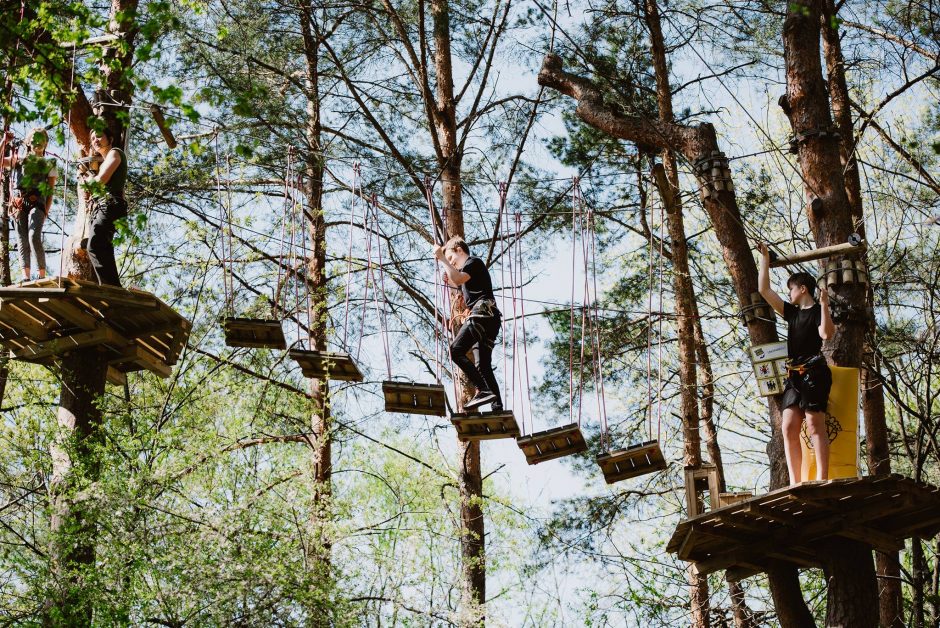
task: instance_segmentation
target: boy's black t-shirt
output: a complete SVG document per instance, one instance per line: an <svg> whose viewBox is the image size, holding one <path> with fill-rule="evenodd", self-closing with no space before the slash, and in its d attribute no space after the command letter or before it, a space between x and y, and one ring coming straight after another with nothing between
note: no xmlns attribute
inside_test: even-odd
<svg viewBox="0 0 940 628"><path fill-rule="evenodd" d="M471 256L468 259L460 270L465 273L471 276L461 287L464 299L468 308L472 308L475 303L482 299L495 300L490 275L485 263L480 258Z"/></svg>
<svg viewBox="0 0 940 628"><path fill-rule="evenodd" d="M822 339L819 334L818 328L821 323L821 306L817 303L809 308L803 309L788 302L784 302L784 318L788 324L787 344L788 348L788 357L796 363L802 363L819 354L822 347Z"/></svg>

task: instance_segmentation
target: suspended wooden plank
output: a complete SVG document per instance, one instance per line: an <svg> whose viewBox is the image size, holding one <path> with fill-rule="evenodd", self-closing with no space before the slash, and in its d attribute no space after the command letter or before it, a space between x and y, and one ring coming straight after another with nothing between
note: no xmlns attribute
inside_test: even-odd
<svg viewBox="0 0 940 628"><path fill-rule="evenodd" d="M46 278L0 289L0 345L11 352L14 359L51 365L67 352L98 345L101 350L101 359L115 366L117 372L147 369L161 376L167 376L186 343L191 327L190 322L152 294L141 290L98 285L92 282L62 278ZM123 360L127 352L138 352L132 361Z"/></svg>
<svg viewBox="0 0 940 628"><path fill-rule="evenodd" d="M277 320L248 318L226 317L223 321L223 327L225 334L226 345L233 347L263 348L286 349L286 343L282 328L281 322Z"/></svg>
<svg viewBox="0 0 940 628"><path fill-rule="evenodd" d="M451 415L451 421L457 432L458 439L464 442L509 438L515 438L519 436L520 432L512 412L500 412L466 413L458 413Z"/></svg>
<svg viewBox="0 0 940 628"><path fill-rule="evenodd" d="M601 467L606 483L611 484L622 480L644 475L665 469L667 465L657 440L652 440L615 452L603 454L596 457L596 462Z"/></svg>
<svg viewBox="0 0 940 628"><path fill-rule="evenodd" d="M301 368L303 375L308 378L315 379L362 382L364 378L358 367L349 355L344 353L322 352L297 349L291 349L288 354Z"/></svg>
<svg viewBox="0 0 940 628"><path fill-rule="evenodd" d="M517 438L517 444L525 455L527 461L530 465L582 452L587 450L587 445L578 424L574 423L567 425L535 433L528 436Z"/></svg>
<svg viewBox="0 0 940 628"><path fill-rule="evenodd" d="M441 416L445 416L447 400L444 385L412 383L397 381L384 381L382 387L385 400L385 410L389 412Z"/></svg>

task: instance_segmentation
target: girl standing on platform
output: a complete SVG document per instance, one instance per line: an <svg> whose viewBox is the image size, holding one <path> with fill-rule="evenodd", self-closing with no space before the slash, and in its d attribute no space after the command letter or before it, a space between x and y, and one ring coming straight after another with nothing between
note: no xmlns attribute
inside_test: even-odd
<svg viewBox="0 0 940 628"><path fill-rule="evenodd" d="M31 257L35 254L39 279L46 277L46 261L42 235L43 225L51 210L54 188L57 177L57 168L54 160L44 156L48 142L48 136L45 128L37 127L28 132L25 142L28 151L24 159L19 160L16 149L3 158L3 166L12 168L13 174L12 180L11 217L14 218L19 239L19 250L24 282L31 280Z"/></svg>
<svg viewBox="0 0 940 628"><path fill-rule="evenodd" d="M127 160L124 151L113 145L113 133L106 127L101 131L93 131L91 135L92 147L103 160L95 173L89 171L84 174L84 187L88 194L89 201L90 235L88 243L88 256L100 284L121 286L115 258L113 240L116 231L115 222L120 219L126 217L128 208L124 193L127 177Z"/></svg>
<svg viewBox="0 0 940 628"><path fill-rule="evenodd" d="M789 302L785 302L770 286L769 265L769 250L766 243L760 243L759 248L761 256L759 276L759 292L773 309L788 322L787 344L788 348L787 370L788 374L783 394L782 429L785 453L791 486L801 483L802 453L799 441L801 428L804 420L816 457L817 480L828 480L829 444L826 417L829 395L832 384L832 375L825 358L821 353L822 341L834 336L835 328L830 314L828 293L825 288L820 291L819 304L815 299L816 283L814 278L806 272L795 273L788 280Z"/></svg>

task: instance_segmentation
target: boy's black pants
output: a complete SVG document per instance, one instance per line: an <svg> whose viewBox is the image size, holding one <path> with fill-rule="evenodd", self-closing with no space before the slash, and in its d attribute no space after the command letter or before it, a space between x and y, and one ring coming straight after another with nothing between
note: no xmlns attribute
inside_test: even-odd
<svg viewBox="0 0 940 628"><path fill-rule="evenodd" d="M490 306L491 312L483 313L487 308L479 308L476 303L471 314L458 331L456 336L450 347L451 356L454 362L465 374L478 391L487 391L496 395L495 405L501 405L499 389L492 367L492 352L501 327L501 315L494 305ZM476 344L476 365L467 355Z"/></svg>

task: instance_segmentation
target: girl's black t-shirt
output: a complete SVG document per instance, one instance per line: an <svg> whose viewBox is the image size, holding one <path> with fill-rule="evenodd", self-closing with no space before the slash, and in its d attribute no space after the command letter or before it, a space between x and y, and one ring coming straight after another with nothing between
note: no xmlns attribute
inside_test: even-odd
<svg viewBox="0 0 940 628"><path fill-rule="evenodd" d="M482 299L495 300L490 275L485 263L480 258L471 256L468 259L460 270L471 277L461 285L464 300L468 308L472 308L475 303Z"/></svg>
<svg viewBox="0 0 940 628"><path fill-rule="evenodd" d="M802 363L819 354L822 347L822 341L818 329L821 323L821 306L817 303L806 309L801 308L788 302L784 302L784 318L788 324L787 344L788 348L788 357L796 363Z"/></svg>

